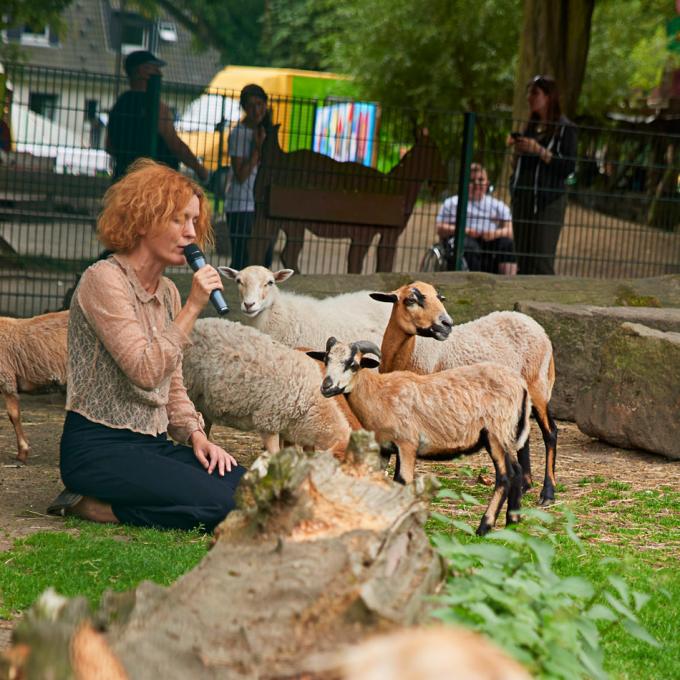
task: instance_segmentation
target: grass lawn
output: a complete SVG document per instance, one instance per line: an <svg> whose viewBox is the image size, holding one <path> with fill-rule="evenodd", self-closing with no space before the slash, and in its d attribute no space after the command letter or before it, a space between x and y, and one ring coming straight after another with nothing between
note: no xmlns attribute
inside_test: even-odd
<svg viewBox="0 0 680 680"><path fill-rule="evenodd" d="M663 646L656 648L629 635L621 625L600 624L606 669L613 678L652 678L656 680L677 678L680 661L680 573L677 566L680 555L680 493L666 486L657 490L635 491L627 483L609 482L600 476L581 479L578 484L582 493L566 505L576 516L575 530L581 539L581 546L572 541L559 525L555 528L558 533L554 570L559 576L579 576L585 578L598 590L605 588L610 577L622 577L630 590L648 594L650 598L639 613L640 624ZM476 527L484 507L451 502L444 499L436 502L436 511ZM439 466L440 481L450 490L471 493L485 503L491 491L458 476L450 477L451 467ZM431 535L450 530L439 520L431 518L426 527ZM523 499L523 507L535 507L537 494L533 493ZM473 543L486 540L475 537L459 537L461 541Z"/></svg>
<svg viewBox="0 0 680 680"><path fill-rule="evenodd" d="M680 493L667 487L638 492L625 483L608 481L600 476L581 479L578 483L579 494L566 504L576 517L576 530L582 540L580 546L569 539L561 526L556 526L557 538L554 571L561 576L580 576L589 580L596 589L606 587L610 576L621 576L630 589L649 594L651 598L639 613L640 622L663 646L657 649L632 637L619 625L601 624L606 669L613 678L653 678L657 680L677 678L680 665L680 573L677 567L680 551L679 521ZM17 618L48 585L67 596L84 595L95 605L105 589L128 590L144 579L167 585L198 563L207 551L210 538L197 533L170 532L96 525L69 518L62 532L41 532L16 541L12 549L0 555L0 618ZM446 489L473 494L485 503L492 491L461 474L462 466L439 465L432 468ZM483 511L481 506L440 499L434 506L438 513L476 526ZM447 532L451 529L436 518L431 518L426 526L429 533ZM486 539L463 535L461 541L485 544ZM524 507L535 506L536 492L525 497Z"/></svg>
<svg viewBox="0 0 680 680"><path fill-rule="evenodd" d="M12 550L0 554L0 618L12 618L26 609L47 587L52 586L62 595L70 596L83 595L95 606L106 589L121 591L130 590L145 579L167 586L197 564L206 553L211 538L195 532L165 531L108 525L98 525L70 518L66 522L67 532L40 532L16 541Z"/></svg>

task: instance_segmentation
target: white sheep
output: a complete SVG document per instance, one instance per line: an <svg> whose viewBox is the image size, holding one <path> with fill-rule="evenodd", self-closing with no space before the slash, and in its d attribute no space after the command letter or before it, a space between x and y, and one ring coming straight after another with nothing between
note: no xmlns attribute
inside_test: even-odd
<svg viewBox="0 0 680 680"><path fill-rule="evenodd" d="M494 312L470 322L454 326L435 288L427 283L416 281L389 293L370 293L373 299L392 304L392 313L382 341L381 372L407 370L425 374L486 361L496 362L514 370L526 380L531 399L533 411L542 434L546 451L545 477L540 497L541 504L551 503L554 498L556 481L555 470L557 427L550 413L549 404L555 379L555 369L551 342L542 326L529 316L516 312ZM525 490L531 486L531 472L528 440L519 458L523 470ZM442 342L433 342L426 338L434 338Z"/></svg>
<svg viewBox="0 0 680 680"><path fill-rule="evenodd" d="M236 282L241 300L241 309L246 317L246 323L271 336L278 341L290 347L322 347L328 335L335 335L344 340L361 337L379 344L390 315L385 306L371 300L367 291L343 294L322 299L279 291L276 284L285 281L293 275L293 270L285 269L273 272L263 266L250 266L239 271L226 267L217 267L223 276Z"/></svg>
<svg viewBox="0 0 680 680"><path fill-rule="evenodd" d="M493 462L496 472L496 482L492 498L477 530L478 535L484 535L493 527L504 502L508 500L506 522L510 525L518 520L522 491L522 471L516 455L528 438L531 403L526 382L516 371L496 363L481 363L421 376L409 371L379 373L360 369L377 367L379 362L365 354L381 355L375 344L364 341L343 344L332 337L327 340L325 352L311 352L309 356L326 361L326 375L321 386L321 393L327 397L345 394L351 409L365 429L372 431L382 448L392 445L398 448L395 481L410 483L414 478L416 458L452 458L486 448Z"/></svg>
<svg viewBox="0 0 680 680"><path fill-rule="evenodd" d="M68 310L41 315L26 319L0 317L0 392L4 396L7 412L15 432L17 443L17 457L20 462L25 463L30 453L30 446L22 427L18 392L29 392L51 384L65 385L66 379Z"/></svg>
<svg viewBox="0 0 680 680"><path fill-rule="evenodd" d="M214 423L259 433L269 454L279 451L279 434L287 441L321 450L331 449L336 454L344 453L351 429L337 401L324 399L319 392L321 373L317 364L304 354L282 345L263 333L240 324L219 319L198 319L191 334L193 344L185 350L183 360L183 376L188 395L205 419L207 428Z"/></svg>

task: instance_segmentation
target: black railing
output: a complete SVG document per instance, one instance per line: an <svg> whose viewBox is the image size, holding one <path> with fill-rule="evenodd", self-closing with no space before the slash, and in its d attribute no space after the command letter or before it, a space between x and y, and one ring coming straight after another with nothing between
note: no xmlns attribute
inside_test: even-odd
<svg viewBox="0 0 680 680"><path fill-rule="evenodd" d="M248 263L262 263L271 247L274 268L284 264L308 273L372 272L379 268L400 271L455 267L455 258L440 245L437 258L423 258L438 240L436 225L445 197L466 190L466 182L460 183L462 159L468 157L485 167L495 199L511 207L510 180L516 164L508 134L525 126L505 116L476 114L473 135L463 136L463 113L438 111L431 116L428 135L415 111L348 101L328 101L271 95L270 104L276 128L270 129L255 191L255 223L252 234L243 238ZM14 88L11 113L13 150L0 156L0 314L28 315L60 307L64 292L100 250L95 228L102 195L112 181L113 160L106 150L107 114L126 85L117 78L11 64L5 68ZM567 203L553 264L556 274L597 277L653 276L680 271L680 213L678 135L579 125L574 174L552 190ZM160 97L174 114L176 131L212 173L209 184L219 249L211 255L216 262L229 264L234 243L225 215L225 187L229 180L229 135L241 116L237 92L210 90L163 81ZM468 249L460 265L498 271L498 250L479 237L475 253ZM521 259L547 257L529 249L513 253ZM506 212L486 216L495 222ZM334 156L338 164L318 155Z"/></svg>

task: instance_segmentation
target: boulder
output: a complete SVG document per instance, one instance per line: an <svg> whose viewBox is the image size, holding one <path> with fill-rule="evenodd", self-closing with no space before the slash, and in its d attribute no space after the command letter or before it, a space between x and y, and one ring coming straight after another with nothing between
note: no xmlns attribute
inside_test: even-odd
<svg viewBox="0 0 680 680"><path fill-rule="evenodd" d="M385 273L365 275L296 275L280 286L282 290L319 297L324 297L363 290L374 291L390 291L415 280L421 280L434 284L446 298L445 305L455 323L463 323L497 310L511 310L517 301L527 300L565 304L584 304L602 306L661 307L680 307L680 274L636 279L594 279L573 277L541 276L500 276L476 272L445 272L433 273L414 272L410 273ZM235 321L247 322L246 317L240 312L237 289L233 282L224 281L224 292L231 310L229 318ZM178 269L170 275L185 300L191 286L191 273L183 273ZM203 312L205 316L216 315L213 306L207 305Z"/></svg>
<svg viewBox="0 0 680 680"><path fill-rule="evenodd" d="M660 454L673 459L680 459L680 333L659 331L636 323L623 323L604 342L598 354L599 371L590 385L579 396L575 411L577 425L584 433L624 448L638 448Z"/></svg>
<svg viewBox="0 0 680 680"><path fill-rule="evenodd" d="M556 381L550 409L557 418L575 421L575 410L580 393L591 386L600 372L600 349L610 336L625 322L638 323L662 331L680 332L680 308L626 307L604 307L536 302L520 302L515 305L515 309L532 317L543 326L552 341L556 368Z"/></svg>

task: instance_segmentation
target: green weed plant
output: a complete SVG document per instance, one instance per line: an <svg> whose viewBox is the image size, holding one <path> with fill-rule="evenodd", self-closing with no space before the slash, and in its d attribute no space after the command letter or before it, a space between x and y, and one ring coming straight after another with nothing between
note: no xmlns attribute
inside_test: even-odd
<svg viewBox="0 0 680 680"><path fill-rule="evenodd" d="M437 529L431 538L448 567L445 588L436 600L435 617L445 622L473 628L492 639L527 668L534 677L572 680L576 678L607 679L601 642L603 634L613 627L619 627L633 637L655 647L661 646L641 624L638 615L651 596L630 588L624 579L611 574L596 585L581 576L560 576L555 569L556 550L565 539L578 548L583 547L574 530L575 516L568 510L557 510L550 513L536 509L523 510L524 523L517 528L495 530L482 539L476 538L472 525L439 513L432 513ZM472 495L446 487L439 494L438 499L468 506L479 503Z"/></svg>

